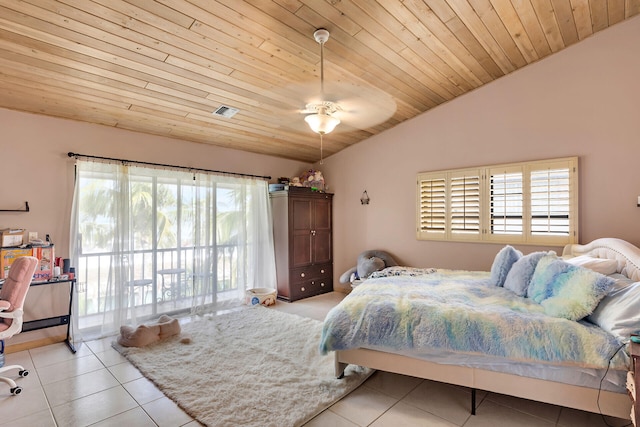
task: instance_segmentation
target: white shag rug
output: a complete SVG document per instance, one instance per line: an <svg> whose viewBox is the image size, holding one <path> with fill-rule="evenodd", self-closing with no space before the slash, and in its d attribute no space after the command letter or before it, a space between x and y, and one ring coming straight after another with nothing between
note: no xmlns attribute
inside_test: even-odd
<svg viewBox="0 0 640 427"><path fill-rule="evenodd" d="M183 325L181 334L143 348L123 347L114 342L113 346L184 410L201 423L208 426L300 426L327 408L360 385L373 372L365 368L349 365L343 379L335 379L333 354L321 356L318 349L323 322L256 305L246 309L217 316L204 317ZM191 343L184 344L179 341L185 337L191 337Z"/></svg>

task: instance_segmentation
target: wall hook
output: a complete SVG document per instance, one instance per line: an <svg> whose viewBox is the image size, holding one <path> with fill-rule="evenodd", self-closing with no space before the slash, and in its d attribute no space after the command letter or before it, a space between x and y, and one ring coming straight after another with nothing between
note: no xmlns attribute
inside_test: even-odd
<svg viewBox="0 0 640 427"><path fill-rule="evenodd" d="M370 201L370 199L366 190L365 190L362 195L360 199L362 205L368 205Z"/></svg>

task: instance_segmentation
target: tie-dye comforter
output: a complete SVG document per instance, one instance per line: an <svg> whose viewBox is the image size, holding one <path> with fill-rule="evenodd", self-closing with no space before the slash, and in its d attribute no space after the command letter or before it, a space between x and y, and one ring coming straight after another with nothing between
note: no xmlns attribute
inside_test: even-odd
<svg viewBox="0 0 640 427"><path fill-rule="evenodd" d="M418 356L438 351L479 356L487 356L527 363L547 363L590 368L607 368L610 359L621 345L614 336L586 321L578 322L546 315L541 305L527 298L520 297L508 289L489 284L489 273L445 270L438 270L429 274L374 278L368 280L354 289L341 303L330 311L325 320L319 351L326 355L328 351L364 348ZM627 369L628 356L620 350L611 361L611 369Z"/></svg>

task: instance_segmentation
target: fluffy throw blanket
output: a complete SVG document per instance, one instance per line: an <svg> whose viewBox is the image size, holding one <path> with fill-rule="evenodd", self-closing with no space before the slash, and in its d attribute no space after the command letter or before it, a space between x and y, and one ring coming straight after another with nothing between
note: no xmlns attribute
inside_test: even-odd
<svg viewBox="0 0 640 427"><path fill-rule="evenodd" d="M520 297L510 290L491 285L489 273L445 270L438 270L429 274L377 278L368 280L359 286L337 306L329 312L324 324L320 347L321 353L354 348L366 348L418 356L439 351L488 356L529 363L549 363L592 368L606 368L620 344L615 337L589 322L569 320L546 315L542 306L531 299ZM621 350L611 362L612 369L626 369L629 357Z"/></svg>

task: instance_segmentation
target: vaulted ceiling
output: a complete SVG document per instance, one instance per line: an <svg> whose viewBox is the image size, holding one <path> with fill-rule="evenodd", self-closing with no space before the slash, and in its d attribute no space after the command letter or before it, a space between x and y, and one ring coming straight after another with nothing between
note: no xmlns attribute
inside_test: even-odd
<svg viewBox="0 0 640 427"><path fill-rule="evenodd" d="M180 0L0 0L0 107L99 124L309 162L320 159L320 138L304 123L304 105L321 100L338 102L342 123L322 141L325 157L584 39L640 12L640 0ZM312 36L317 27L329 30L331 36L324 46L324 97L320 96L320 46ZM240 110L231 118L212 114L220 105Z"/></svg>

